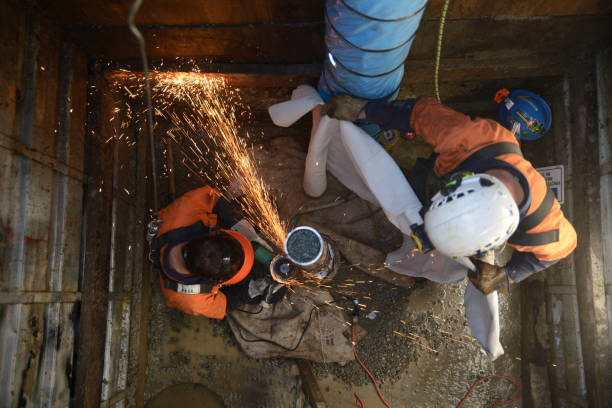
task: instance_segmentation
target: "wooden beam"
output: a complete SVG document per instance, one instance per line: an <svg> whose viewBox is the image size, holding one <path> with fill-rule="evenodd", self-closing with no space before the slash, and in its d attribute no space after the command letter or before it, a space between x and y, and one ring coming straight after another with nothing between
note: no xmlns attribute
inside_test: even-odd
<svg viewBox="0 0 612 408"><path fill-rule="evenodd" d="M40 292L29 291L25 292L0 292L0 304L4 305L7 304L24 304L47 303L75 303L81 301L81 293L77 292Z"/></svg>
<svg viewBox="0 0 612 408"><path fill-rule="evenodd" d="M64 163L54 157L33 149L28 148L25 144L21 143L15 139L10 138L0 133L0 148L6 149L52 169L58 172L81 182L86 182L86 176L83 172Z"/></svg>
<svg viewBox="0 0 612 408"><path fill-rule="evenodd" d="M86 226L82 284L82 301L79 334L76 356L74 406L78 408L99 408L102 384L109 294L109 281L111 229L111 220L113 151L111 143L105 143L105 135L102 135L102 102L99 91L90 93L88 101L91 110L88 119L87 145L86 149L87 171L91 177L86 191L85 212L84 220ZM103 82L93 77L92 82L96 84L98 90L104 88Z"/></svg>
<svg viewBox="0 0 612 408"><path fill-rule="evenodd" d="M323 22L304 25L246 25L154 26L142 27L149 58L171 58L177 57L204 58L217 62L240 63L320 63L325 55ZM585 49L599 47L602 43L611 42L612 38L609 28L612 16L598 16L548 17L533 19L500 20L488 19L447 21L441 56L448 58L469 58L530 57L536 61L544 55L559 55L569 59ZM91 57L121 60L138 58L138 46L126 27L87 27L71 30L74 41L87 51ZM410 59L423 59L432 60L435 53L438 35L438 21L422 21L410 51Z"/></svg>
<svg viewBox="0 0 612 408"><path fill-rule="evenodd" d="M585 63L570 79L570 100L572 147L572 158L574 178L580 177L574 183L574 196L582 198L574 203L574 224L578 235L578 244L575 251L577 299L579 308L582 350L589 407L606 407L611 400L610 375L610 343L602 260L603 258L600 199L599 148L597 136L597 104L594 59L588 58Z"/></svg>
<svg viewBox="0 0 612 408"><path fill-rule="evenodd" d="M181 7L173 7L165 0L149 0L143 4L136 17L136 23L140 25L191 25L208 23L227 24L286 23L301 23L313 21L322 21L325 0L313 0L306 2L299 0L226 0L221 2L217 0L181 0ZM586 15L612 13L612 3L598 0L583 0L579 1L563 0L515 1L466 0L449 2L448 19L476 19L496 17L514 17ZM101 0L86 1L82 0L29 0L54 16L58 23L66 27L85 26L121 26L126 24L126 18L131 2L116 2L109 4ZM430 0L423 16L424 20L438 21L444 0Z"/></svg>
<svg viewBox="0 0 612 408"><path fill-rule="evenodd" d="M297 362L300 372L302 380L302 386L304 393L308 396L310 405L314 408L325 408L328 406L325 401L323 394L320 389L317 380L313 373L311 364L309 360L298 359Z"/></svg>

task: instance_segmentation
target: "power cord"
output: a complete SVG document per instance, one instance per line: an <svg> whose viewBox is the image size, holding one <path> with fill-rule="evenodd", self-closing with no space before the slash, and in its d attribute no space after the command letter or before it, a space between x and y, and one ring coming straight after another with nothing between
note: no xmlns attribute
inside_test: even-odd
<svg viewBox="0 0 612 408"><path fill-rule="evenodd" d="M356 306L353 311L353 317L351 331L351 342L354 356L357 361L370 378L373 384L380 399L387 408L391 408L391 407L384 398L378 386L375 378L365 365L360 359L356 351L355 328L357 321L358 323L357 309ZM365 407L359 396L357 392L355 392L356 404L359 408L365 408Z"/></svg>
<svg viewBox="0 0 612 408"><path fill-rule="evenodd" d="M464 397L457 406L457 408L460 408L465 401L480 382L486 379L493 378L501 378L506 380L512 383L516 387L517 391L516 395L511 399L506 400L501 402L498 402L488 407L488 408L492 408L509 403L515 401L520 397L521 393L520 387L516 381L510 377L502 375L496 374L491 374L493 375L488 375L477 380L473 384L469 390Z"/></svg>

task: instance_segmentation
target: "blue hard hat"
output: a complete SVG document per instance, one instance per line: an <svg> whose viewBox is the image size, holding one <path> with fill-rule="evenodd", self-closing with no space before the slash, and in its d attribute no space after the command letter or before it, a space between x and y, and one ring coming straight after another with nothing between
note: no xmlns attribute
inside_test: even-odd
<svg viewBox="0 0 612 408"><path fill-rule="evenodd" d="M550 108L544 99L530 91L522 89L518 89L510 93L501 101L499 109L500 123L507 128L516 131L515 135L518 139L529 140L536 140L550 128L552 119L552 114Z"/></svg>

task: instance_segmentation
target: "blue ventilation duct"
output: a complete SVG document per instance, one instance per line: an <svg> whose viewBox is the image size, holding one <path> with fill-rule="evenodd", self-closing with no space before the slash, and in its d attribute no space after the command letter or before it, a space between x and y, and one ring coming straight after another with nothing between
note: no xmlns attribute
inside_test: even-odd
<svg viewBox="0 0 612 408"><path fill-rule="evenodd" d="M325 60L323 72L318 85L318 90L324 100L339 94L348 94L367 99L393 99L397 96L404 72L404 61L407 57L428 0L327 0L325 8L325 40L328 53Z"/></svg>

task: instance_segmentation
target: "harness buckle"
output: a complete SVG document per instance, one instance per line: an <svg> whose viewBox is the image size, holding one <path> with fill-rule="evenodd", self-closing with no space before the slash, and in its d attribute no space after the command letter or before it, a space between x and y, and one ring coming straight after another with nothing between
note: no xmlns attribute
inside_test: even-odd
<svg viewBox="0 0 612 408"><path fill-rule="evenodd" d="M157 219L153 219L148 223L147 228L147 240L150 244L156 236L162 224L162 221Z"/></svg>
<svg viewBox="0 0 612 408"><path fill-rule="evenodd" d="M153 243L162 224L162 221L158 219L152 219L147 225L147 234L146 239L149 245L148 260L155 266L159 266L159 249L155 248L154 247Z"/></svg>

